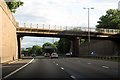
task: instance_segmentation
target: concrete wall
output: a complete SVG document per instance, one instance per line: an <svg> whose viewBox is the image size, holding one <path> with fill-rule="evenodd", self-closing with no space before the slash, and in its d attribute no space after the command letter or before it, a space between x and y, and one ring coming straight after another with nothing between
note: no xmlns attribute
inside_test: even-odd
<svg viewBox="0 0 120 80"><path fill-rule="evenodd" d="M5 0L0 0L0 16L1 14L0 19L1 19L0 26L0 50L2 50L1 53L0 58L1 56L1 61L2 63L5 62L12 60L14 60L18 58L18 53L17 44L17 40L16 29L17 25L16 27L16 22L12 14L8 8L5 2L3 1Z"/></svg>
<svg viewBox="0 0 120 80"><path fill-rule="evenodd" d="M95 50L96 56L117 56L117 51L119 51L119 49L120 49L118 44L114 41L108 40L91 40L90 46L88 46L88 43L84 45L81 45L80 48L80 55L92 55L90 54L93 50L94 52ZM89 51L90 49L90 53Z"/></svg>

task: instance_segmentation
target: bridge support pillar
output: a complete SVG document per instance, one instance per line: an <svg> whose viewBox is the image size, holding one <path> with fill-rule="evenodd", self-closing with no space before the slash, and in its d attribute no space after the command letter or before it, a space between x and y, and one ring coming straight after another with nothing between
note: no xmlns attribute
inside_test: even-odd
<svg viewBox="0 0 120 80"><path fill-rule="evenodd" d="M80 42L80 38L78 37L74 37L71 42L71 44L72 56L75 57L79 56L79 52Z"/></svg>
<svg viewBox="0 0 120 80"><path fill-rule="evenodd" d="M17 36L18 48L18 59L21 59L22 58L21 53L22 55L21 50L21 37Z"/></svg>

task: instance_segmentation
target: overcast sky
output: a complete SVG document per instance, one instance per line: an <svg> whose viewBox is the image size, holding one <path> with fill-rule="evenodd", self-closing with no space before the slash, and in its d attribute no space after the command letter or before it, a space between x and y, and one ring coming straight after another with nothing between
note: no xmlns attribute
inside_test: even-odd
<svg viewBox="0 0 120 80"><path fill-rule="evenodd" d="M118 1L120 0L20 0L24 2L24 5L17 9L17 12L14 14L16 18L16 21L18 21L22 27L23 23L31 24L29 23L38 24L52 25L63 26L74 26L87 27L87 20L88 14L87 9L83 9L84 7L87 8L93 7L95 9L91 9L90 12L90 27L95 27L95 24L96 26L98 19L99 21L100 16L104 15L108 9L117 9L118 7ZM53 38L37 38L25 37L23 41L22 42L22 47L28 47L33 45L33 43L36 44L41 45L45 42L47 41L49 42L53 42ZM54 41L57 40L59 39L54 39Z"/></svg>

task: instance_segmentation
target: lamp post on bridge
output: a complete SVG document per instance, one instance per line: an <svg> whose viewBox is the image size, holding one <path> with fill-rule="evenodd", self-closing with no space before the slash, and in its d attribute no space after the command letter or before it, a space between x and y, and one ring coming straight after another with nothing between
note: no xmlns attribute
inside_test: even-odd
<svg viewBox="0 0 120 80"><path fill-rule="evenodd" d="M88 11L88 41L89 45L88 43L89 53L90 51L90 20L89 20L90 18L89 13L90 15L90 9L95 9L93 8L84 8L82 9L87 9Z"/></svg>

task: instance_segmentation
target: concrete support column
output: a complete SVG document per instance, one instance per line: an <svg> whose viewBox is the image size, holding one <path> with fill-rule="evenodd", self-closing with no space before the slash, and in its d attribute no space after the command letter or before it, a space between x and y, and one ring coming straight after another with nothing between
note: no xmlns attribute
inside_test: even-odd
<svg viewBox="0 0 120 80"><path fill-rule="evenodd" d="M21 37L17 36L18 48L18 59L21 59L22 57L22 56L21 53L22 55L21 50Z"/></svg>
<svg viewBox="0 0 120 80"><path fill-rule="evenodd" d="M113 41L114 46L113 44L114 47L114 51L113 54L116 56L120 56L120 44L119 40L115 40L117 41Z"/></svg>
<svg viewBox="0 0 120 80"><path fill-rule="evenodd" d="M71 39L71 43L70 52L74 53L73 52L73 41Z"/></svg>
<svg viewBox="0 0 120 80"><path fill-rule="evenodd" d="M72 56L75 57L79 56L79 52L80 42L80 38L78 37L74 37L71 42L71 44Z"/></svg>

